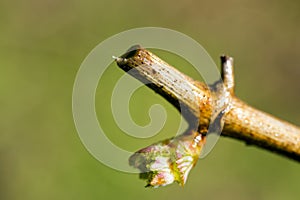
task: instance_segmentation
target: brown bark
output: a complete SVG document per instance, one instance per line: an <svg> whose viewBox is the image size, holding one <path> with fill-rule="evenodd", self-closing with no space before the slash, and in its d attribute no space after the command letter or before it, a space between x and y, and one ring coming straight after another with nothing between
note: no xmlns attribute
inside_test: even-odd
<svg viewBox="0 0 300 200"><path fill-rule="evenodd" d="M213 121L217 121L218 115L220 123L219 125L222 130L222 135L238 139L244 141L248 144L252 144L268 150L276 152L295 160L300 161L300 128L296 126L251 107L239 99L234 94L233 58L221 56L222 68L222 78L213 85L209 85L196 81L182 73L159 58L147 50L140 47L135 46L122 56L116 59L118 66L139 80L145 83L152 83L146 85L162 96L178 109L192 126L197 125L201 131L209 128L209 124Z"/></svg>

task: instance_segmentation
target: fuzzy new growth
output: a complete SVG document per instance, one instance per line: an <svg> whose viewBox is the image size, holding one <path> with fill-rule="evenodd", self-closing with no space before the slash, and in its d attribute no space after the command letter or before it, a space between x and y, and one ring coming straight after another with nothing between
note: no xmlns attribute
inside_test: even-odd
<svg viewBox="0 0 300 200"><path fill-rule="evenodd" d="M203 146L205 142L205 138L197 132L193 131L189 131L180 136L162 141L149 146L136 152L135 154L130 157L129 162L131 166L137 168L141 171L140 178L146 179L147 183L146 187L155 187L164 186L176 182L183 186L187 179L189 173L192 168L196 163L200 155Z"/></svg>

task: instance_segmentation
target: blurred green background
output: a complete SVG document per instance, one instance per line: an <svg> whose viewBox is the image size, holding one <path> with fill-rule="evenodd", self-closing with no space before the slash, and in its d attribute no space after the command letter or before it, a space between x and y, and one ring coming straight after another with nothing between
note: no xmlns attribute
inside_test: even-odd
<svg viewBox="0 0 300 200"><path fill-rule="evenodd" d="M76 74L82 61L97 44L114 34L131 28L147 26L159 26L174 29L190 36L202 44L214 60L219 63L219 54L226 53L235 57L235 70L237 85L236 92L239 97L254 106L296 124L300 125L300 83L299 79L300 33L300 2L295 0L287 1L232 0L226 1L136 1L73 1L41 0L15 1L1 0L0 5L0 108L1 112L0 119L0 199L21 199L25 200L42 199L175 199L300 199L300 165L288 159L228 138L221 138L209 156L199 161L196 167L192 171L185 187L181 189L177 184L157 189L144 188L144 182L138 179L138 175L119 172L103 165L91 156L82 144L74 126L72 115L72 89ZM144 125L149 124L148 109L154 102L164 106L168 113L168 121L160 134L148 140L135 139L126 135L116 126L110 113L109 98L113 85L124 73L113 63L107 70L97 89L97 112L101 123L112 141L120 146L133 151L160 139L170 137L177 129L180 116L166 101L145 87L137 91L133 97L130 108L133 119L139 124ZM185 64L184 60L164 54L166 60L174 65ZM190 70L185 68L185 73L192 74Z"/></svg>

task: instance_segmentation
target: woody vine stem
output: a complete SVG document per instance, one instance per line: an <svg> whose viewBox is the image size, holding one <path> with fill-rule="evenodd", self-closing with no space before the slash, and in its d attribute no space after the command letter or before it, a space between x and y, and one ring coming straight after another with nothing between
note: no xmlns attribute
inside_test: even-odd
<svg viewBox="0 0 300 200"><path fill-rule="evenodd" d="M138 46L133 46L123 55L115 59L119 67L134 77L143 82L152 82L146 85L162 96L173 105L177 108L190 124L190 128L180 137L152 145L139 151L130 158L130 164L142 170L141 178L148 179L148 186L159 186L168 184L175 181L183 185L190 169L196 162L195 155L198 155L205 139L205 135L211 131L221 131L223 136L231 137L273 152L275 152L297 161L300 161L300 128L296 126L254 108L248 105L236 97L234 93L234 83L233 58L226 56L221 56L221 79L216 81L213 85L207 85L192 79L171 66L149 51ZM163 160L157 158L163 150L180 149L183 145L183 152L180 157L177 150L175 156L167 155L168 159Z"/></svg>

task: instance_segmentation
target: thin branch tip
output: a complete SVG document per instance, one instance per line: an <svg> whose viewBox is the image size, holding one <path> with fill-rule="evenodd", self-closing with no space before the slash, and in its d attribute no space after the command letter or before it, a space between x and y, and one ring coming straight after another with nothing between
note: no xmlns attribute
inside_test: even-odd
<svg viewBox="0 0 300 200"><path fill-rule="evenodd" d="M221 57L221 76L223 81L226 88L231 94L232 95L234 95L235 80L234 79L234 67L233 63L234 59L232 57L223 55Z"/></svg>

